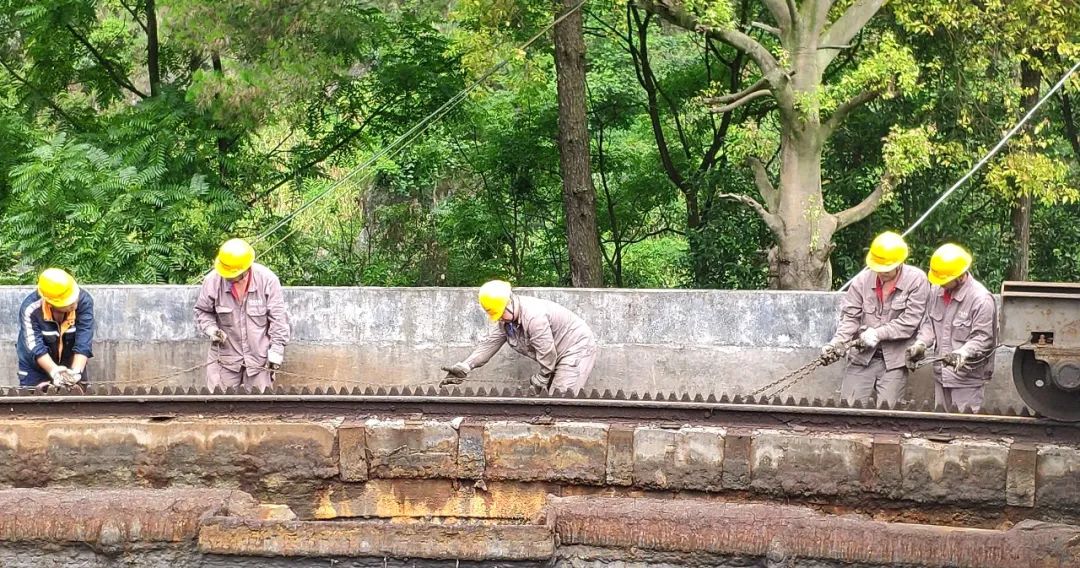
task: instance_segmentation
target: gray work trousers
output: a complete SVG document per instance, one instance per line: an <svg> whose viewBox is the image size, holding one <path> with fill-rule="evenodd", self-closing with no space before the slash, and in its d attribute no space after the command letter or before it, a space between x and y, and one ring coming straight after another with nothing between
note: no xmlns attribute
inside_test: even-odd
<svg viewBox="0 0 1080 568"><path fill-rule="evenodd" d="M908 369L904 367L888 370L883 358L874 356L866 366L848 363L841 386L841 396L850 403L861 401L864 406L874 403L875 395L877 405L887 401L892 408L905 397L906 391L906 383L908 375Z"/></svg>
<svg viewBox="0 0 1080 568"><path fill-rule="evenodd" d="M935 381L935 405L941 405L947 410L951 410L954 405L962 412L979 412L984 398L984 386L955 388L945 387L939 382Z"/></svg>
<svg viewBox="0 0 1080 568"><path fill-rule="evenodd" d="M557 361L554 371L554 376L550 385L550 389L571 390L581 390L591 374L597 354L597 346L594 344L589 346L581 352L565 355Z"/></svg>
<svg viewBox="0 0 1080 568"><path fill-rule="evenodd" d="M242 367L237 371L230 370L216 362L212 362L207 367L206 375L208 388L212 390L216 388L226 388L243 386L260 391L270 389L272 382L271 371L257 368L250 369Z"/></svg>

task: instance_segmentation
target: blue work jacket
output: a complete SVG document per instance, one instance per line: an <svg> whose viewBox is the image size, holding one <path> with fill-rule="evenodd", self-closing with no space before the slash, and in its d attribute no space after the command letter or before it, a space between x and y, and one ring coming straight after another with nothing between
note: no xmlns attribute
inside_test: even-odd
<svg viewBox="0 0 1080 568"><path fill-rule="evenodd" d="M92 345L95 328L93 297L85 290L81 290L74 313L62 322L52 320L52 310L35 290L25 298L18 312L19 330L16 346L18 361L18 378L21 386L34 386L51 380L48 374L37 363L38 358L48 353L58 365L70 367L75 354L80 354L89 358L93 357ZM87 381L88 375L84 368L83 381Z"/></svg>

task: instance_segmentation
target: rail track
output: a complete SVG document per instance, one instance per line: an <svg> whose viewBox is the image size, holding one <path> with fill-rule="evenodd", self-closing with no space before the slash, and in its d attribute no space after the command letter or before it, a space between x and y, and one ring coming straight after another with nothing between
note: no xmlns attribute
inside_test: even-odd
<svg viewBox="0 0 1080 568"><path fill-rule="evenodd" d="M865 408L847 401L714 396L665 393L584 392L576 393L519 391L510 389L460 388L328 388L275 389L258 394L237 388L213 392L204 388L91 388L83 393L40 394L18 389L0 390L0 404L8 407L8 417L44 418L137 417L158 420L191 417L219 416L311 419L372 416L450 417L463 416L487 419L522 419L538 422L563 419L638 423L714 425L736 428L794 428L798 430L909 433L945 439L961 436L998 437L1038 441L1080 442L1080 425L1034 416L1025 408L984 409L978 413L951 412L925 404L903 404L896 407Z"/></svg>

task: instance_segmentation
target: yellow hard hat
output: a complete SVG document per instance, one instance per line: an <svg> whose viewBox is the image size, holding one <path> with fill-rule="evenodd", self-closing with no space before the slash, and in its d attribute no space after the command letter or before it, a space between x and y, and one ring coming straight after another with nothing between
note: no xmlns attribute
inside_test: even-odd
<svg viewBox="0 0 1080 568"><path fill-rule="evenodd" d="M497 321L502 318L512 293L512 288L509 283L501 280L495 280L485 283L479 290L479 303L492 321Z"/></svg>
<svg viewBox="0 0 1080 568"><path fill-rule="evenodd" d="M254 261L255 254L253 248L243 239L236 238L226 241L220 248L214 266L218 274L227 279L235 278L249 269Z"/></svg>
<svg viewBox="0 0 1080 568"><path fill-rule="evenodd" d="M909 252L908 246L901 235L891 231L880 234L873 240L866 258L866 265L872 272L889 272L904 263L908 256Z"/></svg>
<svg viewBox="0 0 1080 568"><path fill-rule="evenodd" d="M41 297L50 305L56 307L64 307L72 305L78 301L80 290L74 278L64 270L56 268L49 268L41 273L38 280L38 291Z"/></svg>
<svg viewBox="0 0 1080 568"><path fill-rule="evenodd" d="M929 265L928 279L933 285L942 286L956 279L969 270L973 260L972 255L961 247L955 244L949 243L938 248L931 257Z"/></svg>

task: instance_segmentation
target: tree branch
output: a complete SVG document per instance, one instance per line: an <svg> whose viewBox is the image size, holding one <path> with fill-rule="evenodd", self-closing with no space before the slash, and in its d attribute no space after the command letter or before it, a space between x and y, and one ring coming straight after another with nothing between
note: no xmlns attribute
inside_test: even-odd
<svg viewBox="0 0 1080 568"><path fill-rule="evenodd" d="M649 12L655 14L677 26L700 33L723 42L747 53L755 62L764 76L770 76L772 72L778 68L778 64L775 58L762 44L744 33L737 30L706 26L700 23L694 15L687 12L680 6L676 6L674 0L638 0L639 5Z"/></svg>
<svg viewBox="0 0 1080 568"><path fill-rule="evenodd" d="M647 28L651 14L647 14L645 20L641 19L636 9L631 5L627 5L627 33L632 34L631 24L637 28L638 42L637 48L631 48L631 53L639 81L646 92L648 104L648 113L661 162L665 172L674 185L682 191L687 190L686 181L673 162L660 118L660 114L657 91L650 68L647 39Z"/></svg>
<svg viewBox="0 0 1080 568"><path fill-rule="evenodd" d="M713 98L706 99L706 102L724 104L732 102L758 91L768 89L769 83L764 77L747 88L735 93L728 94Z"/></svg>
<svg viewBox="0 0 1080 568"><path fill-rule="evenodd" d="M779 235L783 233L783 221L777 216L767 210L761 203L749 196L740 194L726 193L718 193L715 197L742 203L752 208L756 212L775 235Z"/></svg>
<svg viewBox="0 0 1080 568"><path fill-rule="evenodd" d="M1080 139L1074 117L1071 101L1066 91L1062 90L1058 93L1062 104L1062 113L1066 136L1072 147L1077 159L1080 160Z"/></svg>
<svg viewBox="0 0 1080 568"><path fill-rule="evenodd" d="M2 59L0 59L0 65L15 79L26 87L34 95L40 99L50 108L67 121L71 125L78 129L82 129L80 123L76 121L53 100L40 92L36 87L12 68Z"/></svg>
<svg viewBox="0 0 1080 568"><path fill-rule="evenodd" d="M140 18L137 11L134 6L129 6L128 3L123 0L119 0L119 2L124 9L127 10L137 24L142 28L144 32L148 32L147 27Z"/></svg>
<svg viewBox="0 0 1080 568"><path fill-rule="evenodd" d="M851 99L839 105L824 124L825 133L833 133L851 112L870 101L875 99L881 95L883 91L877 90L868 90L860 93Z"/></svg>
<svg viewBox="0 0 1080 568"><path fill-rule="evenodd" d="M779 28L755 21L749 24L749 27L760 29L776 36L779 37L781 36L781 31Z"/></svg>
<svg viewBox="0 0 1080 568"><path fill-rule="evenodd" d="M849 226L862 220L869 216L878 206L886 191L891 189L895 180L891 174L887 173L882 176L874 190L862 201L858 204L836 214L837 224L837 231Z"/></svg>
<svg viewBox="0 0 1080 568"><path fill-rule="evenodd" d="M881 8L886 0L857 0L845 11L846 12L829 27L820 38L819 45L829 45L833 46L849 44L855 36ZM825 50L819 54L820 69L826 68L838 54L838 50Z"/></svg>
<svg viewBox="0 0 1080 568"><path fill-rule="evenodd" d="M129 81L115 70L105 56L98 50L81 34L70 24L65 24L65 28L75 37L77 41L87 49L105 70L117 85L145 99L149 96L142 92Z"/></svg>
<svg viewBox="0 0 1080 568"><path fill-rule="evenodd" d="M747 161L753 171L755 183L766 204L767 208L771 211L777 209L779 202L779 194L769 177L767 170L763 162L755 156L748 156Z"/></svg>
<svg viewBox="0 0 1080 568"><path fill-rule="evenodd" d="M721 114L729 112L737 108L742 106L755 99L771 95L771 91L767 90L759 90L751 93L738 100L726 105L719 107L710 107L708 111L715 114Z"/></svg>
<svg viewBox="0 0 1080 568"><path fill-rule="evenodd" d="M789 29L793 20L791 13L783 0L763 0L763 3L778 25L782 29Z"/></svg>

